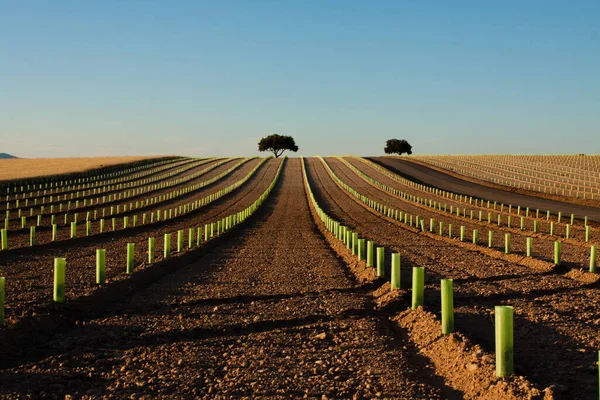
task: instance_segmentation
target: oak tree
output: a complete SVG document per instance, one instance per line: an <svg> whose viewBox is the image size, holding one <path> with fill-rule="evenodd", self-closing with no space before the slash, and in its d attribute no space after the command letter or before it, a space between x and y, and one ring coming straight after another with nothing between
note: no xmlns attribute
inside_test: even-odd
<svg viewBox="0 0 600 400"><path fill-rule="evenodd" d="M403 140L395 139L390 139L386 141L386 146L383 151L387 154L396 154L401 155L405 153L409 155L412 154L412 147L406 140L402 139Z"/></svg>
<svg viewBox="0 0 600 400"><path fill-rule="evenodd" d="M261 139L258 144L258 150L262 152L267 151L273 152L277 159L284 151L289 150L295 152L297 152L299 148L295 143L294 138L290 136L285 136L277 134L272 134Z"/></svg>

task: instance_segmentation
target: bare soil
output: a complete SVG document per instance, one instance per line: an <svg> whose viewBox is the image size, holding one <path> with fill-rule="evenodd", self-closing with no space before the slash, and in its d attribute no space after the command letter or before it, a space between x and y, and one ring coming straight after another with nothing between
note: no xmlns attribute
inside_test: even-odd
<svg viewBox="0 0 600 400"><path fill-rule="evenodd" d="M387 280L375 277L373 269L358 261L327 232L307 200L299 159L288 159L277 186L255 215L220 238L162 261L162 235L213 221L249 206L270 184L282 160L271 159L246 184L209 206L175 219L120 232L113 232L0 253L0 276L7 276L7 327L0 329L0 398L319 398L576 399L597 397L597 349L599 344L600 311L597 306L598 279L574 268L554 268L544 260L530 265L518 255L507 257L475 249L469 244L417 231L365 208L335 184L319 159L307 159L307 175L320 205L331 215L363 236L386 248L386 278L392 251L402 253L402 289L391 292ZM515 307L515 360L517 376L502 380L494 377L493 306L507 303ZM439 330L439 278L454 278L456 333L442 336ZM362 193L385 203L401 201L369 185L340 162L331 161L339 177ZM67 303L51 303L53 257L67 256ZM411 266L426 266L426 297L424 309L409 310ZM94 283L95 248L106 248L108 285L99 289ZM124 275L125 247L128 242L136 244L136 273ZM156 237L157 263L147 265L147 237ZM235 181L235 174L196 194L201 197Z"/></svg>
<svg viewBox="0 0 600 400"><path fill-rule="evenodd" d="M300 162L296 159L289 161L272 196L244 229L211 251L199 254L196 261L179 265L161 280L123 299L100 317L83 319L71 330L44 345L32 362L0 371L2 397L7 398L43 397L104 398L153 398L158 397L181 398L301 398L460 398L457 394L432 377L427 365L412 347L396 340L387 321L378 315L368 292L356 284L352 275L320 235L311 216L302 184Z"/></svg>
<svg viewBox="0 0 600 400"><path fill-rule="evenodd" d="M572 204L566 202L567 198L558 200L551 196L545 198L536 192L527 193L508 190L507 187L497 185L493 187L474 180L466 180L463 175L451 174L444 170L439 169L418 162L392 157L369 157L369 159L408 179L455 193L464 194L488 200L496 201L507 204L519 205L533 209L548 210L555 214L560 211L565 215L575 214L576 218L582 219L585 215L594 221L600 221L600 210L597 206L598 202L592 203ZM589 204L597 205L595 207Z"/></svg>
<svg viewBox="0 0 600 400"><path fill-rule="evenodd" d="M555 269L550 270L534 269L464 248L457 243L427 235L380 217L367 210L334 183L319 160L311 159L308 163L310 176L316 187L315 195L329 213L362 236L374 240L376 246L384 246L391 251L400 252L402 260L402 288L409 288L411 283L411 266L422 266L426 268L426 293L425 309L439 313L439 278L454 278L456 329L489 354L494 354L493 309L495 305L513 305L515 309L515 355L516 373L524 375L543 389L556 385L564 398L589 398L597 394L596 350L600 344L597 332L600 322L600 312L594 307L598 284L575 280ZM377 191L347 169L348 176L339 176L356 189L368 195L375 196Z"/></svg>

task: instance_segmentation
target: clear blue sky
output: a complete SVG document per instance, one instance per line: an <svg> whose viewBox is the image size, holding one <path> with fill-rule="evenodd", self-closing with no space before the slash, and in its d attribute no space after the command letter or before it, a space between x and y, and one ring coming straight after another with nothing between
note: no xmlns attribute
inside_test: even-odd
<svg viewBox="0 0 600 400"><path fill-rule="evenodd" d="M195 156L254 155L259 138L273 132L295 136L301 155L356 154L380 154L388 137L407 138L416 153L600 153L600 0L532 1L429 1L425 0L359 1L273 1L46 1L4 1L0 6L0 151L25 157L158 154L177 154Z"/></svg>

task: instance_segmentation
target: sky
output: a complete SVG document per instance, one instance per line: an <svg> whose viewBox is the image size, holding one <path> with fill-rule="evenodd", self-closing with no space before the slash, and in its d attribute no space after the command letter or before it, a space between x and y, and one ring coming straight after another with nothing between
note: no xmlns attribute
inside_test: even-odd
<svg viewBox="0 0 600 400"><path fill-rule="evenodd" d="M352 0L144 1L18 1L0 0L0 151L23 157L57 157L172 154L194 156L258 155L257 144L261 137L274 133L293 136L300 150L292 155L382 155L387 138L407 139L413 146L413 154L600 153L600 1L508 0L463 1L398 0L358 1Z"/></svg>

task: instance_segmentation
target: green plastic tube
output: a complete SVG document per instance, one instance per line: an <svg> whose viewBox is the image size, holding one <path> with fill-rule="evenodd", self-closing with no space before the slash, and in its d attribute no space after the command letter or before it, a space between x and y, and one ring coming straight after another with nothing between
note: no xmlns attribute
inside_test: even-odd
<svg viewBox="0 0 600 400"><path fill-rule="evenodd" d="M478 230L474 229L476 230L473 230L472 237L473 244L477 244L478 242Z"/></svg>
<svg viewBox="0 0 600 400"><path fill-rule="evenodd" d="M171 257L170 256L171 248L170 250L171 242L171 235L170 233L166 233L164 236L164 257L165 259L169 257Z"/></svg>
<svg viewBox="0 0 600 400"><path fill-rule="evenodd" d="M196 246L200 246L202 242L202 227L198 227L197 229L196 238Z"/></svg>
<svg viewBox="0 0 600 400"><path fill-rule="evenodd" d="M101 285L105 285L105 272L106 264L105 249L97 249L96 254L96 284Z"/></svg>
<svg viewBox="0 0 600 400"><path fill-rule="evenodd" d="M366 250L365 239L358 239L358 257L359 261L367 260L366 259Z"/></svg>
<svg viewBox="0 0 600 400"><path fill-rule="evenodd" d="M357 255L358 249L358 234L357 232L353 232L352 235L352 248L351 246L352 251L352 255Z"/></svg>
<svg viewBox="0 0 600 400"><path fill-rule="evenodd" d="M597 246L593 245L592 245L590 249L590 264L589 271L595 273L597 269L596 267L597 263Z"/></svg>
<svg viewBox="0 0 600 400"><path fill-rule="evenodd" d="M526 239L526 253L527 257L531 257L532 255L532 250L533 238L529 237L527 238Z"/></svg>
<svg viewBox="0 0 600 400"><path fill-rule="evenodd" d="M534 233L538 233L538 224L539 226L538 220L534 220L533 231Z"/></svg>
<svg viewBox="0 0 600 400"><path fill-rule="evenodd" d="M155 238L153 237L149 237L148 240L148 262L149 264L154 263L155 257Z"/></svg>
<svg viewBox="0 0 600 400"><path fill-rule="evenodd" d="M5 318L5 277L0 277L0 327L4 327L5 323L4 324Z"/></svg>
<svg viewBox="0 0 600 400"><path fill-rule="evenodd" d="M3 250L7 250L8 248L8 230L6 229L1 229L0 233L1 239L1 249Z"/></svg>
<svg viewBox="0 0 600 400"><path fill-rule="evenodd" d="M451 238L452 238L452 224L449 224L448 227L448 237Z"/></svg>
<svg viewBox="0 0 600 400"><path fill-rule="evenodd" d="M591 226L587 225L585 227L585 241L588 242L589 242L590 238L590 227Z"/></svg>
<svg viewBox="0 0 600 400"><path fill-rule="evenodd" d="M488 231L488 247L491 248L493 247L493 231L489 230L491 231Z"/></svg>
<svg viewBox="0 0 600 400"><path fill-rule="evenodd" d="M441 300L442 322L442 334L448 334L453 332L454 328L454 321L453 298L453 279L441 279Z"/></svg>
<svg viewBox="0 0 600 400"><path fill-rule="evenodd" d="M366 256L367 262L367 266L372 267L374 264L374 245L373 241L368 241L367 244L367 258Z"/></svg>
<svg viewBox="0 0 600 400"><path fill-rule="evenodd" d="M127 246L127 259L126 272L127 274L131 274L133 273L135 257L134 246L136 245L133 243L128 243Z"/></svg>
<svg viewBox="0 0 600 400"><path fill-rule="evenodd" d="M561 222L562 216L562 212L558 212L557 221L559 223Z"/></svg>
<svg viewBox="0 0 600 400"><path fill-rule="evenodd" d="M189 228L188 231L188 248L190 249L194 247L194 228Z"/></svg>
<svg viewBox="0 0 600 400"><path fill-rule="evenodd" d="M550 224L550 236L553 236L554 234L554 221L551 221Z"/></svg>
<svg viewBox="0 0 600 400"><path fill-rule="evenodd" d="M91 232L91 221L86 221L86 236L89 236Z"/></svg>
<svg viewBox="0 0 600 400"><path fill-rule="evenodd" d="M35 226L31 226L30 229L30 246L34 246L35 244Z"/></svg>
<svg viewBox="0 0 600 400"><path fill-rule="evenodd" d="M465 228L466 227L462 226L460 228L460 240L461 242L464 241L465 235Z"/></svg>
<svg viewBox="0 0 600 400"><path fill-rule="evenodd" d="M57 239L57 226L58 225L54 224L52 226L52 242L55 242Z"/></svg>
<svg viewBox="0 0 600 400"><path fill-rule="evenodd" d="M508 254L510 253L510 235L511 234L507 233L505 235L505 253Z"/></svg>
<svg viewBox="0 0 600 400"><path fill-rule="evenodd" d="M555 241L554 244L554 264L556 265L560 265L561 259L561 242L557 241Z"/></svg>
<svg viewBox="0 0 600 400"><path fill-rule="evenodd" d="M382 278L385 274L384 269L384 263L385 251L384 247L377 247L377 261L376 259L377 265L377 276Z"/></svg>
<svg viewBox="0 0 600 400"><path fill-rule="evenodd" d="M74 222L71 222L71 238L75 238L77 234L77 231L76 222L72 221Z"/></svg>
<svg viewBox="0 0 600 400"><path fill-rule="evenodd" d="M412 286L412 309L414 310L420 306L423 306L424 296L424 267L413 267Z"/></svg>
<svg viewBox="0 0 600 400"><path fill-rule="evenodd" d="M184 235L184 231L182 230L178 230L177 235L177 252L179 253L183 251L183 247L184 239L183 240Z"/></svg>
<svg viewBox="0 0 600 400"><path fill-rule="evenodd" d="M565 238L568 239L570 238L570 229L571 225L570 224L566 224L565 234Z"/></svg>
<svg viewBox="0 0 600 400"><path fill-rule="evenodd" d="M525 217L521 216L520 219L520 228L523 232L525 229Z"/></svg>
<svg viewBox="0 0 600 400"><path fill-rule="evenodd" d="M393 253L391 257L391 289L399 289L401 284L400 271L400 254L398 253Z"/></svg>
<svg viewBox="0 0 600 400"><path fill-rule="evenodd" d="M496 376L501 377L506 377L513 374L514 355L513 328L513 307L509 306L495 306L495 339L496 361Z"/></svg>
<svg viewBox="0 0 600 400"><path fill-rule="evenodd" d="M53 297L55 302L61 303L65 301L65 282L66 266L66 262L65 258L54 258L54 295Z"/></svg>

